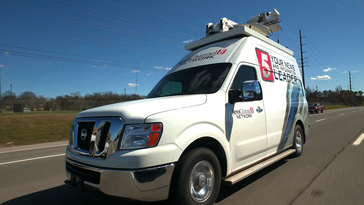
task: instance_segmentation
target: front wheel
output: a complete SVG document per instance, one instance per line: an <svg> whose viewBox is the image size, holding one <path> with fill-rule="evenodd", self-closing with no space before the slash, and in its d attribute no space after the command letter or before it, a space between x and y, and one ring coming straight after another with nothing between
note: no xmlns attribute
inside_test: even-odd
<svg viewBox="0 0 364 205"><path fill-rule="evenodd" d="M215 154L210 150L206 148L196 148L183 157L179 163L180 167L179 174L177 194L177 199L180 205L205 205L214 203L218 195L221 183L221 170L219 161Z"/></svg>
<svg viewBox="0 0 364 205"><path fill-rule="evenodd" d="M294 139L293 146L296 152L295 151L295 156L298 157L302 154L303 150L304 143L302 142L304 142L304 138L303 133L301 126L297 125L295 126Z"/></svg>

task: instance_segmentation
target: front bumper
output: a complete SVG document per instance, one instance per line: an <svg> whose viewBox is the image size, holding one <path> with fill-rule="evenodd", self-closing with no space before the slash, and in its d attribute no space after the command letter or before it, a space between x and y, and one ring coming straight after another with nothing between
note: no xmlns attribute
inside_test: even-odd
<svg viewBox="0 0 364 205"><path fill-rule="evenodd" d="M315 108L309 108L309 112L317 112L319 111Z"/></svg>
<svg viewBox="0 0 364 205"><path fill-rule="evenodd" d="M100 168L94 167L76 162L66 157L66 175L70 181L75 176L81 179L82 183L96 188L108 195L144 201L158 201L167 199L169 194L169 189L172 176L175 165L173 163L161 166L137 170L124 170Z"/></svg>

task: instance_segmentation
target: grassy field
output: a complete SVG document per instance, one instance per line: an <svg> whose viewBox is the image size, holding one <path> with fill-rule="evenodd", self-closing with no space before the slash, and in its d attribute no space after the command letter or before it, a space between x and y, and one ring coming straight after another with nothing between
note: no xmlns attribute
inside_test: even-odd
<svg viewBox="0 0 364 205"><path fill-rule="evenodd" d="M0 147L14 146L57 141L68 140L71 126L73 120L79 111L35 111L37 112L14 113L0 113Z"/></svg>
<svg viewBox="0 0 364 205"><path fill-rule="evenodd" d="M324 105L324 109L326 110L335 109L345 108L349 108L351 106L343 105Z"/></svg>

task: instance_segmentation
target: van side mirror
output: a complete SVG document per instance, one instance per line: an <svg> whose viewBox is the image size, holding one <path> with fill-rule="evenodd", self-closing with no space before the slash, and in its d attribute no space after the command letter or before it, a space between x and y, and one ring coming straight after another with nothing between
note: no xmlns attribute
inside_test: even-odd
<svg viewBox="0 0 364 205"><path fill-rule="evenodd" d="M258 81L254 80L247 80L249 81L244 81L242 85L243 101L247 101L260 100L262 99L262 95L260 83Z"/></svg>
<svg viewBox="0 0 364 205"><path fill-rule="evenodd" d="M261 87L259 82L255 80L247 80L249 81L244 81L241 87L241 90L230 90L229 93L229 103L232 104L236 103L237 102L248 101L261 100L262 98L262 94Z"/></svg>

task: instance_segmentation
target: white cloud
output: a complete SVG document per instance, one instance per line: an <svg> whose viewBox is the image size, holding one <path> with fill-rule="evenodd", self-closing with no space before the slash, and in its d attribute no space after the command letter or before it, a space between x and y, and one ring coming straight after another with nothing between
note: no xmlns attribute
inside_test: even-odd
<svg viewBox="0 0 364 205"><path fill-rule="evenodd" d="M188 39L190 40L183 41L183 44L187 44L193 42L193 39Z"/></svg>
<svg viewBox="0 0 364 205"><path fill-rule="evenodd" d="M329 80L332 78L328 75L324 75L322 76L317 76L316 78L312 77L311 76L311 80Z"/></svg>
<svg viewBox="0 0 364 205"><path fill-rule="evenodd" d="M132 83L128 83L128 86L131 87L135 87L139 85L139 84Z"/></svg>
<svg viewBox="0 0 364 205"><path fill-rule="evenodd" d="M7 51L4 51L5 56L6 55L7 55L11 54Z"/></svg>
<svg viewBox="0 0 364 205"><path fill-rule="evenodd" d="M331 67L328 68L323 70L323 72L329 72L334 70L338 70L335 68L329 68Z"/></svg>
<svg viewBox="0 0 364 205"><path fill-rule="evenodd" d="M132 73L139 73L141 71L137 70L133 70L133 71L130 72Z"/></svg>
<svg viewBox="0 0 364 205"><path fill-rule="evenodd" d="M0 65L0 68L4 68L5 66L4 65Z"/></svg>
<svg viewBox="0 0 364 205"><path fill-rule="evenodd" d="M163 70L171 70L172 68L163 67L159 66L155 66L156 69Z"/></svg>
<svg viewBox="0 0 364 205"><path fill-rule="evenodd" d="M340 73L342 74L347 74L349 72L345 71L343 72Z"/></svg>

